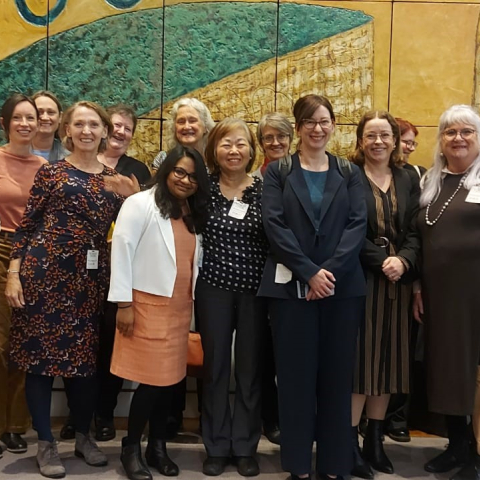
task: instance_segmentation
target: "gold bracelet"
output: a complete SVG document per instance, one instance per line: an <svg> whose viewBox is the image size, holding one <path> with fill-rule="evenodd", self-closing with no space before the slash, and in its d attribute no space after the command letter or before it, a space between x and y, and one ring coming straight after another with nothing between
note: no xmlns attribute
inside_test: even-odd
<svg viewBox="0 0 480 480"><path fill-rule="evenodd" d="M7 269L7 273L20 273L20 270L15 270Z"/></svg>

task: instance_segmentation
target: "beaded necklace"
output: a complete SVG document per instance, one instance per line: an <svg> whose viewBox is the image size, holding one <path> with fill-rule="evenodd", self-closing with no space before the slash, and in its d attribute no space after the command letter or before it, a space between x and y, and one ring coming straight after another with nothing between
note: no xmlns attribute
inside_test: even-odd
<svg viewBox="0 0 480 480"><path fill-rule="evenodd" d="M436 224L442 215L454 198L461 188L462 188L468 173L465 173L461 179L458 186L451 196L446 200L436 218L432 222L429 218L429 211L430 207L433 202L433 199L428 203L425 214L425 220L427 225L432 226Z"/></svg>

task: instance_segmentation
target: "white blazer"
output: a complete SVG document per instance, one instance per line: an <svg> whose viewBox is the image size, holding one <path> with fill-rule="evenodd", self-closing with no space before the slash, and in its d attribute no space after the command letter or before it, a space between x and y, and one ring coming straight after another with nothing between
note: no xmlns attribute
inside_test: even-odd
<svg viewBox="0 0 480 480"><path fill-rule="evenodd" d="M172 297L177 272L175 247L173 230L170 219L163 218L154 200L155 188L135 194L126 199L119 213L114 230L112 241L111 268L110 288L108 298L109 302L132 302L132 289L161 296ZM193 266L192 287L193 293L198 273L198 260L201 248L201 237L196 234L196 243Z"/></svg>

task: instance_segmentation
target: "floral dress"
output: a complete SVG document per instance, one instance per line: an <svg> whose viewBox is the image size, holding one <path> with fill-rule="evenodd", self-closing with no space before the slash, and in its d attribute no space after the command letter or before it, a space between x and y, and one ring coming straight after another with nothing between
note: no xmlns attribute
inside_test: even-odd
<svg viewBox="0 0 480 480"><path fill-rule="evenodd" d="M115 171L105 166L102 174L93 174L81 171L63 159L57 163L42 167L36 177L24 216L14 238L11 259L23 257L20 273L25 301L25 308L13 310L11 333L10 359L19 369L36 374L51 376L78 377L90 376L95 373L98 344L98 317L105 293L109 273L108 269L107 232L123 201L122 197L105 191L103 175L115 175ZM87 268L88 250L98 251L98 268Z"/></svg>

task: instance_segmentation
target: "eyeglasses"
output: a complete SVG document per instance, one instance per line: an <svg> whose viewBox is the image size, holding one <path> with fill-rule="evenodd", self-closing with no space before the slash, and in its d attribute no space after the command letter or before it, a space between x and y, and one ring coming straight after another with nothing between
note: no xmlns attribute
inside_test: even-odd
<svg viewBox="0 0 480 480"><path fill-rule="evenodd" d="M454 140L459 134L462 139L466 140L471 138L471 137L477 133L474 129L464 128L466 129L457 130L453 129L449 129L442 132L443 137L448 140Z"/></svg>
<svg viewBox="0 0 480 480"><path fill-rule="evenodd" d="M393 137L393 133L390 133L384 132L379 134L371 133L367 134L363 136L363 139L370 143L372 143L376 142L377 138L380 138L382 142L386 142L390 141Z"/></svg>
<svg viewBox="0 0 480 480"><path fill-rule="evenodd" d="M323 129L327 129L331 127L333 123L331 119L323 119L320 121L316 121L313 119L303 119L302 122L304 126L307 130L312 130L316 127L317 123Z"/></svg>
<svg viewBox="0 0 480 480"><path fill-rule="evenodd" d="M263 137L262 136L262 141L266 144L272 144L275 140L276 139L278 143L282 143L288 141L290 137L290 135L280 133L282 134L274 135L267 135Z"/></svg>
<svg viewBox="0 0 480 480"><path fill-rule="evenodd" d="M416 148L418 146L418 142L409 140L401 140L401 142L405 144L409 149Z"/></svg>
<svg viewBox="0 0 480 480"><path fill-rule="evenodd" d="M195 173L190 173L186 172L183 168L178 167L174 167L173 169L173 173L176 178L181 179L188 177L188 180L193 184L197 184L198 180Z"/></svg>

